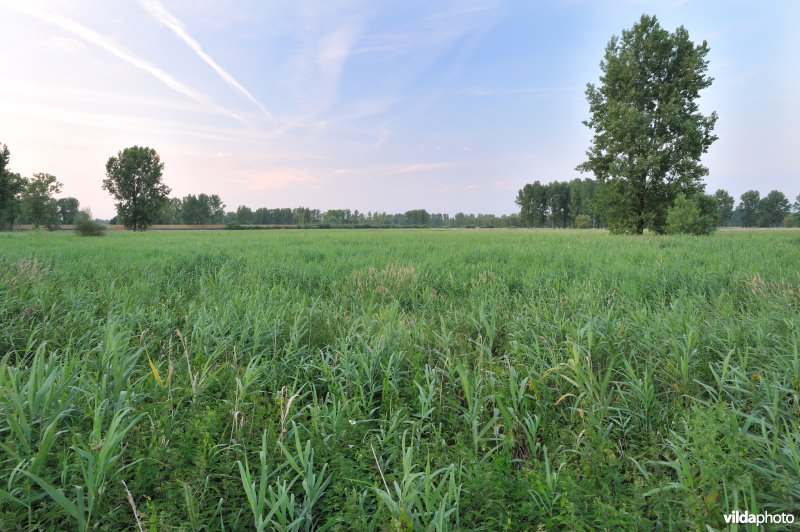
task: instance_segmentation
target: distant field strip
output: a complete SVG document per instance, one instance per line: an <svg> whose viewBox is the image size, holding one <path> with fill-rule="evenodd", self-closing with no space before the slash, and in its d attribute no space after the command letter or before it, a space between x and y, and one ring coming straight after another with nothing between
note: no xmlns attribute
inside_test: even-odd
<svg viewBox="0 0 800 532"><path fill-rule="evenodd" d="M227 228L224 224L209 224L203 225L195 224L189 225L191 224L182 225L172 224L170 225L154 225L149 228L149 230L219 230ZM29 224L19 224L14 226L14 231L30 231L34 229L34 226ZM111 230L123 230L126 228L122 225L112 224L105 226ZM66 225L61 225L59 230L66 231L72 231L75 226L68 224Z"/></svg>

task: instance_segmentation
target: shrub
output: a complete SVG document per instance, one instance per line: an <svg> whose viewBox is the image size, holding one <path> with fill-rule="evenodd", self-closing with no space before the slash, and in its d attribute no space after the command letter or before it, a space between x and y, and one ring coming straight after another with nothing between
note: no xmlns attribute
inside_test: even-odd
<svg viewBox="0 0 800 532"><path fill-rule="evenodd" d="M105 234L106 226L96 220L92 219L91 213L89 209L83 209L75 216L74 223L74 229L75 233L81 236L102 236Z"/></svg>
<svg viewBox="0 0 800 532"><path fill-rule="evenodd" d="M718 216L716 200L712 197L704 194L699 194L688 197L681 193L676 198L672 208L667 212L666 229L666 234L682 234L709 235L715 231Z"/></svg>
<svg viewBox="0 0 800 532"><path fill-rule="evenodd" d="M793 228L797 226L797 216L792 214L789 214L784 218L783 223L783 227L788 228Z"/></svg>
<svg viewBox="0 0 800 532"><path fill-rule="evenodd" d="M575 221L575 229L587 229L591 227L591 220L589 216L590 215L582 214L576 216Z"/></svg>

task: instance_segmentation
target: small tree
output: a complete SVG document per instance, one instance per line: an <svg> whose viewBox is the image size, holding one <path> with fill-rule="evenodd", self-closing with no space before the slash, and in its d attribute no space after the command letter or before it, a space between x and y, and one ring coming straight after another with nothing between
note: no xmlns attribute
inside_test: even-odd
<svg viewBox="0 0 800 532"><path fill-rule="evenodd" d="M57 205L60 223L64 225L70 225L74 223L74 220L79 211L79 200L73 197L68 197L64 198L61 198L56 201Z"/></svg>
<svg viewBox="0 0 800 532"><path fill-rule="evenodd" d="M235 217L236 217L236 223L243 225L248 225L254 223L254 214L251 208L243 205L240 205L237 209Z"/></svg>
<svg viewBox="0 0 800 532"><path fill-rule="evenodd" d="M546 186L541 183L538 180L533 183L526 184L523 188L519 190L516 200L516 204L520 207L520 217L522 221L526 226L539 227L543 226L547 217L549 207ZM458 227L462 226L458 215L456 215L456 223Z"/></svg>
<svg viewBox="0 0 800 532"><path fill-rule="evenodd" d="M735 202L734 198L726 191L722 189L719 189L713 194L717 202L719 216L718 217L718 226L723 226L727 225L733 215Z"/></svg>
<svg viewBox="0 0 800 532"><path fill-rule="evenodd" d="M740 213L741 221L743 227L754 227L758 225L760 217L760 210L761 204L760 193L756 190L749 190L741 195L738 209Z"/></svg>
<svg viewBox="0 0 800 532"><path fill-rule="evenodd" d="M718 218L718 210L717 203L714 197L703 194L698 194L688 197L681 193L676 198L673 207L668 210L666 221L666 234L682 234L709 235L716 230Z"/></svg>
<svg viewBox="0 0 800 532"><path fill-rule="evenodd" d="M208 200L210 219L209 218L210 223L218 224L222 222L224 217L225 211L224 212L225 205L217 194L212 194Z"/></svg>
<svg viewBox="0 0 800 532"><path fill-rule="evenodd" d="M584 214L580 214L575 217L575 229L587 229L591 227L591 219L589 215Z"/></svg>
<svg viewBox="0 0 800 532"><path fill-rule="evenodd" d="M23 193L23 211L26 217L36 229L43 226L50 230L58 229L60 220L57 201L53 196L60 192L62 185L53 175L45 173L37 173L26 183Z"/></svg>
<svg viewBox="0 0 800 532"><path fill-rule="evenodd" d="M96 220L93 220L90 210L88 208L80 211L74 216L74 232L80 236L102 236L105 234L106 226Z"/></svg>
<svg viewBox="0 0 800 532"><path fill-rule="evenodd" d="M760 225L763 227L777 227L781 225L784 219L791 211L791 206L789 201L783 193L774 189L766 195L760 202Z"/></svg>
<svg viewBox="0 0 800 532"><path fill-rule="evenodd" d="M407 222L409 225L422 226L427 226L430 222L430 214L424 209L417 209L405 212Z"/></svg>
<svg viewBox="0 0 800 532"><path fill-rule="evenodd" d="M157 217L170 190L162 181L162 174L164 166L155 150L151 148L134 146L125 149L109 159L106 165L106 178L103 182L103 188L113 195L117 201L116 206L119 220L126 228L141 231L150 226Z"/></svg>

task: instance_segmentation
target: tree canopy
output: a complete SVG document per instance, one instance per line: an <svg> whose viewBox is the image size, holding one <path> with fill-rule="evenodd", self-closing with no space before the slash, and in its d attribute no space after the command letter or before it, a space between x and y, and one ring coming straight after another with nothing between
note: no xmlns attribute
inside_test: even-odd
<svg viewBox="0 0 800 532"><path fill-rule="evenodd" d="M668 210L665 230L666 234L682 234L709 235L715 231L719 220L719 208L715 197L700 193L687 197L683 193L679 193L675 200L674 205Z"/></svg>
<svg viewBox="0 0 800 532"><path fill-rule="evenodd" d="M760 215L760 201L761 203L760 193L756 190L750 190L740 195L740 204L737 209L739 212L742 227L755 227L759 225Z"/></svg>
<svg viewBox="0 0 800 532"><path fill-rule="evenodd" d="M0 144L0 230L10 230L19 215L21 207L21 195L25 187L26 180L16 173L11 172L8 168L10 157L10 152L5 144Z"/></svg>
<svg viewBox="0 0 800 532"><path fill-rule="evenodd" d="M103 187L117 200L116 205L119 220L126 228L141 231L153 224L161 209L171 189L162 182L163 163L154 149L145 147L133 146L120 151L116 157L110 157L106 165L106 177L103 181Z"/></svg>
<svg viewBox="0 0 800 532"><path fill-rule="evenodd" d="M45 173L38 173L25 182L23 193L23 211L27 220L36 228L44 226L48 229L53 230L58 228L60 221L57 201L53 196L61 191L62 185L55 176Z"/></svg>
<svg viewBox="0 0 800 532"><path fill-rule="evenodd" d="M545 184L538 181L527 184L518 191L516 202L520 207L520 217L523 224L528 226L537 227L551 226L565 228L577 225L577 217L582 216L588 217L588 221L582 217L581 224L590 227L600 227L602 222L596 209L594 200L597 190L597 182L591 179L574 179L568 182L555 181Z"/></svg>
<svg viewBox="0 0 800 532"><path fill-rule="evenodd" d="M778 227L782 225L784 220L791 212L791 206L787 197L781 192L776 190L772 190L762 199L759 206L760 214L760 225L763 227Z"/></svg>
<svg viewBox="0 0 800 532"><path fill-rule="evenodd" d="M57 200L58 216L59 214L60 223L64 225L69 225L73 224L76 216L80 210L80 204L78 199L73 197L65 197Z"/></svg>
<svg viewBox="0 0 800 532"><path fill-rule="evenodd" d="M726 191L722 189L718 189L714 194L714 197L717 203L718 219L717 223L719 227L727 225L733 215L735 202L734 198Z"/></svg>
<svg viewBox="0 0 800 532"><path fill-rule="evenodd" d="M642 233L645 228L664 233L667 213L679 192L690 195L702 190L701 178L708 174L707 168L700 164L700 159L717 137L712 133L717 117L716 112L706 116L700 113L697 101L701 90L711 85L713 79L706 75L708 47L706 42L696 46L690 39L687 30L681 26L671 33L661 27L656 17L644 15L630 30L623 30L621 37L613 36L606 47L599 87L589 83L586 90L591 116L584 124L595 132L586 159L577 170L593 173L599 182L604 184L598 204L602 215L611 230L618 233Z"/></svg>

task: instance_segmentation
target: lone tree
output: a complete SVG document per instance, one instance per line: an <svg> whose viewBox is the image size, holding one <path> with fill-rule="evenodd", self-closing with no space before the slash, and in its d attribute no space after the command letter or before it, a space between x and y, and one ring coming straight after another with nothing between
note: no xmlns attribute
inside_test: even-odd
<svg viewBox="0 0 800 532"><path fill-rule="evenodd" d="M595 131L586 161L576 168L584 172L592 172L603 185L598 205L611 232L641 234L645 228L661 233L665 231L666 215L679 192L690 196L704 189L701 180L709 171L699 163L701 156L717 138L712 133L717 117L715 112L706 117L700 113L697 102L699 91L711 85L713 79L706 76L708 47L706 41L696 47L682 26L670 33L662 28L654 16L643 15L636 25L609 40L601 66L600 87L588 83L586 91L592 117L583 123Z"/></svg>
<svg viewBox="0 0 800 532"><path fill-rule="evenodd" d="M128 229L139 231L146 230L157 217L170 190L162 181L163 164L155 150L151 148L134 146L123 150L115 157L111 157L106 164L106 177L103 181L103 188L113 195L117 201L116 205L119 221Z"/></svg>

